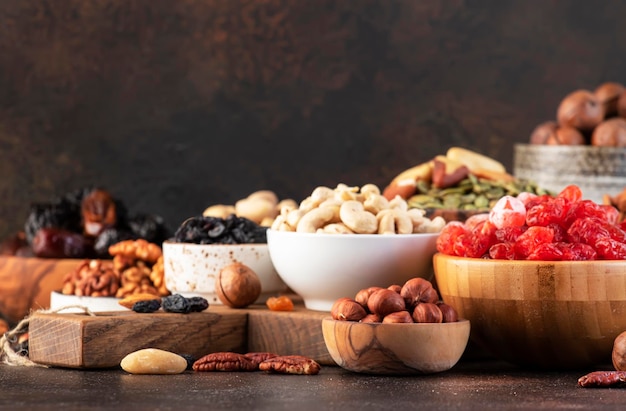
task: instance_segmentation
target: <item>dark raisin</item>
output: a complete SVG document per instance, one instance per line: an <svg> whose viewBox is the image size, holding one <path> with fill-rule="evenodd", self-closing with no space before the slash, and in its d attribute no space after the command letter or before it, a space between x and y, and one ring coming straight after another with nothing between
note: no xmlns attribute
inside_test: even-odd
<svg viewBox="0 0 626 411"><path fill-rule="evenodd" d="M188 302L190 306L190 312L200 312L205 310L209 308L209 304L208 300L202 297L198 296L194 297L191 297L187 298Z"/></svg>
<svg viewBox="0 0 626 411"><path fill-rule="evenodd" d="M173 294L162 298L162 306L164 311L175 313L189 313L191 307L187 298L179 294Z"/></svg>
<svg viewBox="0 0 626 411"><path fill-rule="evenodd" d="M134 216L128 220L128 225L131 231L137 238L141 238L153 243L160 244L170 236L170 232L166 226L164 220L161 216L152 214L145 214L141 213Z"/></svg>
<svg viewBox="0 0 626 411"><path fill-rule="evenodd" d="M195 362L197 358L194 356L190 354L178 354L182 357L187 361L187 370L191 370L194 362Z"/></svg>
<svg viewBox="0 0 626 411"><path fill-rule="evenodd" d="M131 231L115 228L107 228L100 233L96 238L94 245L94 250L97 256L101 258L109 258L111 257L108 251L109 247L112 245L125 240L136 239L137 237L130 232Z"/></svg>
<svg viewBox="0 0 626 411"><path fill-rule="evenodd" d="M161 303L157 298L152 300L147 300L139 301L133 304L132 311L139 313L151 313L157 311L161 307Z"/></svg>
<svg viewBox="0 0 626 411"><path fill-rule="evenodd" d="M81 232L81 219L80 210L66 203L40 203L32 205L29 213L25 222L24 229L28 243L31 244L36 234L40 229L53 227L75 232Z"/></svg>
<svg viewBox="0 0 626 411"><path fill-rule="evenodd" d="M38 231L33 239L32 246L34 254L38 257L45 258L84 258L92 256L93 246L87 238L80 234L66 230L55 228L43 228Z"/></svg>
<svg viewBox="0 0 626 411"><path fill-rule="evenodd" d="M266 243L267 239L266 234L267 228L259 225L248 219L232 214L225 218L199 216L190 218L184 221L177 230L174 236L174 240L178 242L184 242L200 244L233 244L256 243Z"/></svg>

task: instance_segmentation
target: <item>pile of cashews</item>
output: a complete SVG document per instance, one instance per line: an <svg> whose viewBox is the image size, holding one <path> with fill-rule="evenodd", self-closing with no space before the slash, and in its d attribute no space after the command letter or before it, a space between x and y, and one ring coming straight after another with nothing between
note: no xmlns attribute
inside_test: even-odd
<svg viewBox="0 0 626 411"><path fill-rule="evenodd" d="M217 204L208 207L203 211L202 215L206 217L212 217L225 218L232 214L237 216L246 218L262 226L267 227L271 226L277 216L282 208L287 207L293 208L297 207L297 201L290 199L279 200L278 196L272 190L260 190L250 194L246 197L236 201L234 205Z"/></svg>
<svg viewBox="0 0 626 411"><path fill-rule="evenodd" d="M432 219L426 218L424 210L408 207L406 200L399 196L389 200L382 195L379 187L373 184L366 184L361 187L348 185L341 183L334 189L324 186L319 186L297 206L283 205L270 227L274 230L310 233L348 234L397 234L436 233L440 231L446 223L444 219L438 216Z"/></svg>

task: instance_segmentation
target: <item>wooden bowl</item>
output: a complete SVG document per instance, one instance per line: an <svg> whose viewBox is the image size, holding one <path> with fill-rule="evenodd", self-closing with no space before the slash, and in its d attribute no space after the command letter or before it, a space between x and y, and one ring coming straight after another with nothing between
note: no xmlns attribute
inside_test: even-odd
<svg viewBox="0 0 626 411"><path fill-rule="evenodd" d="M389 324L375 323L363 323L347 321L338 321L331 318L323 318L322 323L323 336L327 348L333 360L342 368L355 372L371 374L400 375L430 374L449 370L460 360L469 339L470 322L466 320L450 323Z"/></svg>
<svg viewBox="0 0 626 411"><path fill-rule="evenodd" d="M75 269L84 260L80 259L48 259L12 256L0 256L0 316L10 323L15 324L29 314L31 310L46 309L50 307L50 298L51 292L62 288L64 276Z"/></svg>
<svg viewBox="0 0 626 411"><path fill-rule="evenodd" d="M470 320L472 327L470 339L494 357L525 367L560 370L565 369L582 369L610 363L614 339L626 329L626 261L561 261L553 262L474 259L437 254L433 257L436 280L441 298L456 309L460 317Z"/></svg>

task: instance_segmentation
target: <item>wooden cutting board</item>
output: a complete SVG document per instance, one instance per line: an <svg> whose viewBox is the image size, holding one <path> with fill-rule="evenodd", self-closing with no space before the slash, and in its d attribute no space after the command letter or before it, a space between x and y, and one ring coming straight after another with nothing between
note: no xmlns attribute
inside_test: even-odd
<svg viewBox="0 0 626 411"><path fill-rule="evenodd" d="M52 366L75 368L107 368L119 366L121 359L129 353L144 348L158 348L192 356L196 358L216 351L253 352L267 351L281 355L298 354L310 357L322 364L335 365L324 344L320 321L330 313L312 311L298 305L292 312L273 312L262 306L243 309L232 309L222 306L212 306L202 313L178 314L159 312L147 314L140 314L128 311L124 312L98 313L94 316L70 313L59 313L55 314L36 312L31 316L29 324L29 358L36 363Z"/></svg>

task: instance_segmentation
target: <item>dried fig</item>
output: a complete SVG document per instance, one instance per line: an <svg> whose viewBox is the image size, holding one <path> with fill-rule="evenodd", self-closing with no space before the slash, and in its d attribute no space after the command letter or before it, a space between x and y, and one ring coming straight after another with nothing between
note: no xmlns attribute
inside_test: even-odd
<svg viewBox="0 0 626 411"><path fill-rule="evenodd" d="M261 293L261 283L257 274L249 267L241 263L234 263L222 268L215 281L215 289L219 299L223 304L233 308L243 308L255 302Z"/></svg>

